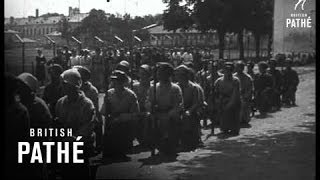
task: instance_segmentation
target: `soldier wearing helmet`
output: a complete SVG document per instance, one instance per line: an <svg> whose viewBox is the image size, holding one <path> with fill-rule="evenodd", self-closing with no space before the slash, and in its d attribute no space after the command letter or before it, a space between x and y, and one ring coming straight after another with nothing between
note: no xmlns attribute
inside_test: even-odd
<svg viewBox="0 0 320 180"><path fill-rule="evenodd" d="M67 137L62 140L65 141L75 141L76 137L81 136L81 139L84 143L83 155L84 163L75 165L76 164L66 164L62 169L62 179L73 179L77 178L81 179L85 178L90 179L89 157L93 154L93 140L92 138L94 121L95 117L95 109L94 105L90 99L86 97L84 93L81 89L82 81L80 73L75 69L70 69L65 71L61 75L65 96L59 99L56 105L55 111L56 115L56 123L63 127L72 128L72 133L73 137Z"/></svg>

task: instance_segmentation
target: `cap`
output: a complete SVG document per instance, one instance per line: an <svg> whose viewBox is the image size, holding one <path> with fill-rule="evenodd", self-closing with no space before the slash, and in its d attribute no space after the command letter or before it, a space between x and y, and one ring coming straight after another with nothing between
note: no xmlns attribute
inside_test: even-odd
<svg viewBox="0 0 320 180"><path fill-rule="evenodd" d="M149 74L151 74L151 69L149 65L145 64L144 64L140 66L140 69L142 69Z"/></svg>
<svg viewBox="0 0 320 180"><path fill-rule="evenodd" d="M58 64L53 64L49 69L49 71L50 73L59 75L63 72L63 68Z"/></svg>
<svg viewBox="0 0 320 180"><path fill-rule="evenodd" d="M244 68L245 65L243 61L241 60L240 60L236 62L236 66L238 66L242 68Z"/></svg>
<svg viewBox="0 0 320 180"><path fill-rule="evenodd" d="M260 67L263 69L267 69L268 68L268 64L266 62L262 61L263 62L259 62L258 65Z"/></svg>
<svg viewBox="0 0 320 180"><path fill-rule="evenodd" d="M87 68L83 66L75 66L72 68L74 68L80 73L82 81L88 81L91 77L91 71Z"/></svg>
<svg viewBox="0 0 320 180"><path fill-rule="evenodd" d="M27 73L23 73L19 75L18 78L19 79L23 81L33 92L36 92L38 90L38 86L39 87L37 78L32 75L33 74Z"/></svg>
<svg viewBox="0 0 320 180"><path fill-rule="evenodd" d="M288 57L284 60L288 62L291 61L292 61L292 59Z"/></svg>
<svg viewBox="0 0 320 180"><path fill-rule="evenodd" d="M187 75L189 72L190 67L189 69L186 65L181 65L179 66L174 69L176 73L177 72L185 75Z"/></svg>
<svg viewBox="0 0 320 180"><path fill-rule="evenodd" d="M120 62L119 65L129 68L130 65L129 62L128 62L124 60Z"/></svg>
<svg viewBox="0 0 320 180"><path fill-rule="evenodd" d="M271 57L269 61L276 61L276 60L273 56L272 59Z"/></svg>
<svg viewBox="0 0 320 180"><path fill-rule="evenodd" d="M234 64L231 62L226 62L225 61L224 66L225 69L229 69L231 71L235 70L234 69Z"/></svg>
<svg viewBox="0 0 320 180"><path fill-rule="evenodd" d="M69 69L63 72L61 75L62 78L65 83L69 84L78 88L80 88L82 84L81 76L79 72L74 68L70 69Z"/></svg>
<svg viewBox="0 0 320 180"><path fill-rule="evenodd" d="M158 70L161 71L166 71L168 74L169 75L171 76L173 74L174 70L173 66L169 63L165 62L160 62L156 65L158 65Z"/></svg>
<svg viewBox="0 0 320 180"><path fill-rule="evenodd" d="M124 83L124 82L128 81L128 78L125 72L119 70L115 70L110 77L112 80L117 80Z"/></svg>
<svg viewBox="0 0 320 180"><path fill-rule="evenodd" d="M121 71L128 72L130 67L130 66L129 62L128 62L124 60L122 61L118 64L116 69Z"/></svg>

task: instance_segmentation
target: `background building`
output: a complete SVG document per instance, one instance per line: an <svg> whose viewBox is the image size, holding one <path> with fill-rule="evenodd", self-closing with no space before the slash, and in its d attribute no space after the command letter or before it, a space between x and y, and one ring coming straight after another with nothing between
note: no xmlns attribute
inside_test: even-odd
<svg viewBox="0 0 320 180"><path fill-rule="evenodd" d="M21 37L24 37L36 40L40 43L44 43L46 40L43 35L54 34L60 30L61 26L62 19L65 18L70 26L70 28L75 28L80 25L82 20L90 14L88 13L80 13L79 8L75 8L69 7L69 12L68 16L64 16L63 14L59 14L55 13L51 14L49 13L39 16L39 11L40 10L36 9L35 16L30 16L26 18L16 18L12 17L8 18L5 18L5 30L13 30L19 32Z"/></svg>
<svg viewBox="0 0 320 180"><path fill-rule="evenodd" d="M165 30L163 26L164 25L160 25L149 29L148 30L150 34L150 44L156 46L213 46L218 44L218 36L216 32L217 31L210 31L206 33L203 33L195 29L187 30L179 29L175 32Z"/></svg>

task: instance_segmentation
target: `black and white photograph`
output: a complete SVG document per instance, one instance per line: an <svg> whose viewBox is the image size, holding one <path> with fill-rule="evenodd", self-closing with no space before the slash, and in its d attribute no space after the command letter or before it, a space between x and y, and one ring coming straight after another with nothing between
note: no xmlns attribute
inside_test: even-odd
<svg viewBox="0 0 320 180"><path fill-rule="evenodd" d="M91 180L114 179L206 180L316 180L316 0L57 0L4 0L4 100L4 179L64 180L79 179Z"/></svg>

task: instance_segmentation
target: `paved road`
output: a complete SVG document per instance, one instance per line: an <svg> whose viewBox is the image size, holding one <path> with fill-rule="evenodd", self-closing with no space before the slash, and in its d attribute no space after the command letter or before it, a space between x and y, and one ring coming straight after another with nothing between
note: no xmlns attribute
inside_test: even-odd
<svg viewBox="0 0 320 180"><path fill-rule="evenodd" d="M261 119L254 117L251 122L251 127L242 128L238 137L219 137L215 136L207 137L210 132L209 130L203 130L203 138L205 146L192 152L183 152L174 160L155 158L150 158L150 152L141 152L130 155L132 161L99 166L96 179L116 178L153 179L210 179L217 180L224 179L233 180L237 179L256 180L279 180L277 179L304 180L315 179L315 66L297 68L300 78L300 83L297 93L297 107L284 108L280 111L270 114L267 118Z"/></svg>

